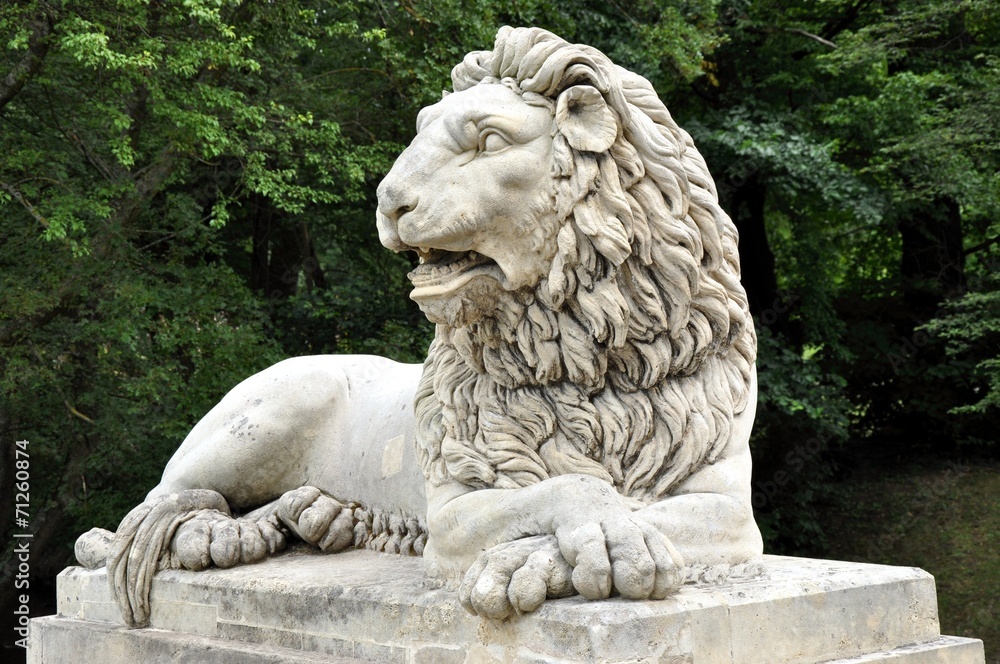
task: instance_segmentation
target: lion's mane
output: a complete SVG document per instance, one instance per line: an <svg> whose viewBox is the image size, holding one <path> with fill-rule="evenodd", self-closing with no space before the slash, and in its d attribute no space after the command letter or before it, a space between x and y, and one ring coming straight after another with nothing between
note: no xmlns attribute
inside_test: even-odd
<svg viewBox="0 0 1000 664"><path fill-rule="evenodd" d="M719 205L714 183L690 136L677 126L647 80L614 65L592 47L571 44L541 29L502 28L492 51L471 53L451 73L456 92L478 85L503 84L520 93L527 103L554 106L559 93L580 83L597 88L622 127L612 147L604 153L576 151L556 132L550 209L558 222L557 249L548 274L535 288L505 294L493 314L461 328L439 325L416 397L418 452L424 473L434 485L454 480L473 487L516 488L564 473L587 473L612 482L621 493L648 502L666 495L698 468L713 462L730 438L734 416L746 409L757 344L739 274L736 228Z"/></svg>

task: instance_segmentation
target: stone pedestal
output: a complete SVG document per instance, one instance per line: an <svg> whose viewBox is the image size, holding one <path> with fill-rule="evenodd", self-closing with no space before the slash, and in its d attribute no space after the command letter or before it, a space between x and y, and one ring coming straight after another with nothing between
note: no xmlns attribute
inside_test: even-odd
<svg viewBox="0 0 1000 664"><path fill-rule="evenodd" d="M576 598L547 602L538 612L499 623L466 614L450 590L425 588L421 560L356 550L332 556L292 553L255 565L224 570L160 572L152 587L152 629L125 630L110 597L105 571L70 567L58 577L58 615L32 620L28 664L197 662L202 663L368 662L414 664L610 662L776 664L891 662L895 664L984 663L982 641L940 635L933 577L919 569L767 556L768 579L686 587L664 601L639 602L616 599L593 603Z"/></svg>

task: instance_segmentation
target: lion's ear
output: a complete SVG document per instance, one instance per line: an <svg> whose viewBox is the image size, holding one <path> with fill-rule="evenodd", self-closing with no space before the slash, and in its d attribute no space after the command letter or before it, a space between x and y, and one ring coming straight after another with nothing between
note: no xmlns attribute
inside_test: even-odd
<svg viewBox="0 0 1000 664"><path fill-rule="evenodd" d="M558 96L555 119L559 130L571 147L579 151L600 152L608 150L614 142L618 133L618 126L614 115L601 94L596 88L586 85L577 85L567 89Z"/></svg>

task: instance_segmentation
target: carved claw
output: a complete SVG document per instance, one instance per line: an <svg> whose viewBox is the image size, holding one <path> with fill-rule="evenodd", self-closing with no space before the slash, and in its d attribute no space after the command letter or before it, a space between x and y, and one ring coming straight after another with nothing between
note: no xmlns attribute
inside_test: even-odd
<svg viewBox="0 0 1000 664"><path fill-rule="evenodd" d="M681 582L682 558L666 537L650 525L642 521L627 517L586 523L576 528L557 531L559 548L567 562L573 566L572 583L579 593L589 599L609 598L613 589L624 597L632 599L661 599L677 588Z"/></svg>
<svg viewBox="0 0 1000 664"><path fill-rule="evenodd" d="M460 602L470 613L493 619L504 619L515 613L520 614L534 611L548 598L566 597L575 593L571 579L573 570L560 553L557 541L554 536L533 536L498 545L482 553L465 575L459 591Z"/></svg>
<svg viewBox="0 0 1000 664"><path fill-rule="evenodd" d="M279 499L276 512L278 519L301 539L320 548L323 552L337 552L353 544L355 524L354 509L321 492L318 488L306 486L287 492Z"/></svg>
<svg viewBox="0 0 1000 664"><path fill-rule="evenodd" d="M555 535L563 558L573 567L572 582L576 590L587 599L601 599L609 597L614 592L631 599L662 599L680 584L683 559L664 535L650 524L634 516L632 510L611 485L593 477L567 475L563 481L577 496L578 502L573 508L560 510L556 517ZM576 505L587 505L585 510Z"/></svg>
<svg viewBox="0 0 1000 664"><path fill-rule="evenodd" d="M210 551L212 526L215 522L229 517L219 512L207 510L195 516L179 526L171 542L171 553L183 568L198 571L208 567L212 562Z"/></svg>
<svg viewBox="0 0 1000 664"><path fill-rule="evenodd" d="M286 531L284 526L280 522L276 515L273 514L254 522L258 529L267 549L267 555L271 555L285 549L286 544Z"/></svg>
<svg viewBox="0 0 1000 664"><path fill-rule="evenodd" d="M183 568L195 571L201 570L213 564L221 568L257 562L285 548L285 537L281 526L273 515L257 520L233 519L222 513L206 510L180 525L171 543L171 554Z"/></svg>

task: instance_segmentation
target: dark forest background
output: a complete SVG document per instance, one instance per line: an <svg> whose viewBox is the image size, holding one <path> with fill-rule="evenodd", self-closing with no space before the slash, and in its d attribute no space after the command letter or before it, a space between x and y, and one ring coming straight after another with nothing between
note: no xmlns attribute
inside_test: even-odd
<svg viewBox="0 0 1000 664"><path fill-rule="evenodd" d="M740 229L743 276L760 335L760 400L755 438L755 509L770 552L925 565L939 575L943 608L970 617L955 628L993 637L1000 628L1000 514L997 472L1000 396L1000 10L992 0L639 0L405 1L353 0L2 0L0 14L0 604L5 626L13 611L16 441L29 441L32 610L51 614L54 576L70 562L75 536L95 525L110 528L155 485L166 461L192 425L236 382L286 356L317 353L375 353L421 362L433 331L407 297L409 259L380 248L374 227L375 187L413 134L416 113L449 86L449 70L467 51L490 48L499 25L537 25L603 50L617 63L647 77L707 158L725 207ZM906 544L916 538L936 543L926 562ZM953 570L970 586L951 599ZM964 545L964 563L947 558Z"/></svg>

